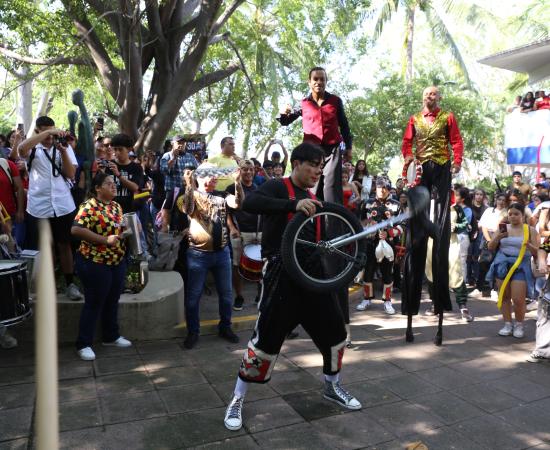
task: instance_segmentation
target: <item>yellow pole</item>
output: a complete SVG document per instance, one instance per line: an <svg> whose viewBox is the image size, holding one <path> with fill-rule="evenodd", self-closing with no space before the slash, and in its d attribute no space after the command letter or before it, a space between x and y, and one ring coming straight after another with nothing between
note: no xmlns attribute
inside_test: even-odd
<svg viewBox="0 0 550 450"><path fill-rule="evenodd" d="M49 222L41 219L39 227L40 244L39 269L37 276L37 300L35 305L36 353L36 383L37 387L36 420L37 450L55 450L59 448L58 395L58 371L56 297L55 279L53 270L52 241Z"/></svg>

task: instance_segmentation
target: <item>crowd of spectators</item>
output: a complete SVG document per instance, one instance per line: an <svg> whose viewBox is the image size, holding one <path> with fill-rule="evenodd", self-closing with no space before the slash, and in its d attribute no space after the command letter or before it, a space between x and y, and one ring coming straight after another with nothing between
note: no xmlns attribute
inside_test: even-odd
<svg viewBox="0 0 550 450"><path fill-rule="evenodd" d="M37 249L37 219L47 218L51 224L59 268L65 280L66 294L71 300L84 300L76 346L82 359L95 359L92 344L97 320L102 319L102 340L107 345L130 346L131 342L119 335L116 309L124 284L126 247L122 238L123 213L136 212L148 236L147 243L153 258L158 235L177 232L184 235L175 267L185 280L185 310L188 333L183 345L191 350L200 337L199 302L204 290L207 272L213 273L219 301L219 336L231 342L239 342L231 327L232 310L241 310L245 301L240 263L244 247L261 242L261 217L238 209L244 198L269 179L281 179L287 170L288 153L281 141L270 139L263 148L263 161L237 157L234 138L227 136L221 140L219 155L208 157L206 152L190 152L184 135L173 136L160 151L136 154L133 141L128 135L96 136L95 158L91 165L91 193L85 193L84 158L73 150L77 148L76 137L58 128L50 117L40 117L36 122L36 133L28 139L15 129L5 138L0 135L0 201L11 219L2 225L4 233L11 234L21 248ZM541 262L537 246L550 235L548 221L550 183L543 172L534 186L523 180L521 172L514 172L511 185L489 198L482 189L454 185L452 230L463 282L454 290L462 319L468 322L475 320L466 305L466 297L496 299L505 269L520 247L523 222L530 225L529 251L509 289L504 293L502 313L504 324L499 334L523 337L523 322L526 310L535 308L535 297L544 284L531 262ZM407 202L404 179L398 179L393 186L386 174L371 175L364 160L358 160L354 165L346 161L342 168L342 185L345 206L367 226L379 212L383 218L406 210ZM374 297L372 282L383 281L384 312L394 314L390 293L400 289L405 233L402 227L380 232L371 244L376 264L355 281L370 285L357 309L361 311L369 308ZM548 96L541 92L517 102L519 107L543 108ZM15 339L4 333L0 338L1 345L13 347ZM150 195L137 199L135 195L145 192ZM100 277L105 283L93 283Z"/></svg>
<svg viewBox="0 0 550 450"><path fill-rule="evenodd" d="M511 113L515 111L519 111L523 113L527 113L533 111L546 109L550 109L550 96L548 96L544 90L540 90L533 93L531 90L522 96L520 95L516 96L513 104L507 107L506 112Z"/></svg>

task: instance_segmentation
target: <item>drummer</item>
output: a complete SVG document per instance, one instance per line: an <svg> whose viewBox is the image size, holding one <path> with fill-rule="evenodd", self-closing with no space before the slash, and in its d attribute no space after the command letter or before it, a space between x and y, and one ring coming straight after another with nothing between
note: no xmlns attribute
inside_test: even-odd
<svg viewBox="0 0 550 450"><path fill-rule="evenodd" d="M243 282L238 269L240 264L243 248L249 245L258 245L261 241L260 215L237 209L230 209L228 216L228 226L230 233L230 238L232 249L232 277L233 287L236 295L233 306L234 311L239 311L243 309L244 299L242 294L243 286ZM241 160L240 165L241 183L245 197L259 188L253 181L255 169L254 164L251 160ZM235 196L235 184L231 184L226 188L226 192ZM256 304L259 300L259 295L257 295L255 300Z"/></svg>

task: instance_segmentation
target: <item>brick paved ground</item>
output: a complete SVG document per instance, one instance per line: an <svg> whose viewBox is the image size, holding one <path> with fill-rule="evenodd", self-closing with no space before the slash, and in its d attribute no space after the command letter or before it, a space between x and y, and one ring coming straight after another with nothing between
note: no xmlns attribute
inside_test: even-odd
<svg viewBox="0 0 550 450"><path fill-rule="evenodd" d="M524 361L534 338L534 311L528 314L527 331L525 339L504 338L495 335L500 326L495 304L491 301L471 300L471 309L476 313L476 322L465 324L451 314L446 319L444 346L437 348L432 343L436 318L417 317L414 344L406 344L403 339L405 320L399 315L389 317L383 314L381 302L376 302L371 311L352 313L352 331L355 347L345 353L342 380L365 406L361 412L348 412L320 398L322 360L303 332L299 339L285 343L270 384L251 387L244 409L245 426L240 432L230 432L223 427L224 410L231 394L238 365L249 331L240 331L241 343L233 346L213 335L202 337L196 349L184 351L179 340L140 342L130 349L97 348L97 361L88 363L80 361L70 347L60 347L60 424L62 449L161 449L194 448L250 449L261 447L273 449L353 449L357 448L402 449L408 443L421 440L431 449L550 449L550 364L531 364ZM34 376L32 344L23 344L16 350L0 350L0 450L33 448ZM353 307L358 299L356 293L352 298Z"/></svg>

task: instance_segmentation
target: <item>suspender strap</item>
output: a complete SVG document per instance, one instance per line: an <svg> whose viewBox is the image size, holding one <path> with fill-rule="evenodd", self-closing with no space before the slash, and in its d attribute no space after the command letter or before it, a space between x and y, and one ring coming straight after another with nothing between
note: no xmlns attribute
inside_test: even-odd
<svg viewBox="0 0 550 450"><path fill-rule="evenodd" d="M296 199L294 187L289 177L284 177L282 180L287 188L288 194L290 200L294 200ZM315 218L316 240L317 242L321 240L321 224L320 217ZM316 200L316 196L309 190L307 190L307 194L311 199ZM289 221L293 218L294 214L292 211L287 214L287 221Z"/></svg>

